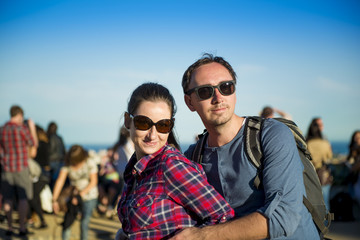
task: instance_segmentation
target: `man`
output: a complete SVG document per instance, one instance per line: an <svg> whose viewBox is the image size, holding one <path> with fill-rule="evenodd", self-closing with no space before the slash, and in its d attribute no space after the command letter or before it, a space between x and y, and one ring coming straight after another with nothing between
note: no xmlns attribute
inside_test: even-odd
<svg viewBox="0 0 360 240"><path fill-rule="evenodd" d="M5 211L8 223L8 230L5 235L9 236L13 234L12 221L13 200L16 193L18 201L18 206L20 230L19 236L24 236L28 233L25 225L28 207L28 199L32 199L32 182L30 179L28 164L28 158L36 156L36 143L34 139L35 133L35 125L32 120L28 120L29 129L24 123L24 113L20 106L12 106L10 110L11 119L4 126L0 127L0 162L2 166L2 181L1 188L4 200L4 211Z"/></svg>
<svg viewBox="0 0 360 240"><path fill-rule="evenodd" d="M294 138L287 126L273 119L265 120L261 136L261 140L264 157L263 169L261 174L262 184L258 190L252 184L257 173L255 168L246 156L243 143L244 135L243 124L247 119L234 114L236 99L235 89L236 75L230 64L220 57L214 57L208 53L202 58L189 67L184 74L182 84L185 95L184 99L189 109L198 113L209 134L204 149L202 163L209 182L220 192L235 210L235 219L226 223L202 228L187 228L172 238L177 240L184 239L262 239L266 238L277 239L319 239L319 235L310 214L302 202L305 191L302 174L303 166L299 157ZM194 144L185 153L187 157L191 159Z"/></svg>
<svg viewBox="0 0 360 240"><path fill-rule="evenodd" d="M274 118L276 114L283 118L290 120L292 120L292 117L287 113L278 109L270 107L271 106L265 106L261 112L260 115L262 118Z"/></svg>
<svg viewBox="0 0 360 240"><path fill-rule="evenodd" d="M49 158L50 168L51 170L48 169L48 174L51 175L50 184L51 189L53 189L55 183L58 177L61 168L64 164L65 152L66 154L65 146L62 137L57 134L57 130L58 126L54 121L50 122L47 129L47 133L49 142Z"/></svg>

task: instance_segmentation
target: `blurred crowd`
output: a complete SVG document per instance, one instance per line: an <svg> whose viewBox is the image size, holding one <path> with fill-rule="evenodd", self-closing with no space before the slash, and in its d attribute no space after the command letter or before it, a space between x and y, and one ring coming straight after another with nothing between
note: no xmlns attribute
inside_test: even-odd
<svg viewBox="0 0 360 240"><path fill-rule="evenodd" d="M118 141L105 151L97 153L93 149L89 151L80 145L73 145L66 149L63 139L58 133L58 124L53 121L49 123L46 130L31 119L24 119L24 112L21 107L15 105L10 108L10 120L0 128L0 150L1 170L0 213L1 221L7 220L8 228L6 232L7 236L15 235L13 225L13 210L18 211L20 228L17 236L26 236L29 232L27 227L42 228L48 227L44 217L44 213L54 213L65 212L64 220L61 224L63 228L63 239L69 239L69 228L78 215L81 216L81 239L87 239L88 222L91 215L96 213L100 216L111 218L116 215L114 210L124 185L122 176L129 158L135 150L127 129L121 126Z"/></svg>
<svg viewBox="0 0 360 240"><path fill-rule="evenodd" d="M66 212L63 224L63 239L68 239L70 232L66 231L80 212L82 216L81 238L86 239L87 225L91 215L95 214L109 218L116 216L115 209L124 186L123 174L127 163L134 151L134 146L125 127L120 128L118 141L107 149L100 152L89 151L80 145L73 145L67 150L62 138L58 133L58 127L56 122L50 122L46 130L30 119L24 120L24 112L20 106L12 106L10 110L10 120L0 128L0 142L1 182L0 205L2 221L7 220L8 224L7 236L14 234L12 214L14 209L22 213L19 220L20 226L19 235L28 235L28 226L39 228L46 228L47 224L43 214L62 211ZM350 138L347 156L340 157L333 154L330 142L324 134L324 124L320 116L311 120L305 138L322 186L325 203L328 209L335 214L335 220L344 221L359 220L360 192L360 130L356 130ZM291 116L283 111L266 106L259 115L265 118L280 117L291 119Z"/></svg>

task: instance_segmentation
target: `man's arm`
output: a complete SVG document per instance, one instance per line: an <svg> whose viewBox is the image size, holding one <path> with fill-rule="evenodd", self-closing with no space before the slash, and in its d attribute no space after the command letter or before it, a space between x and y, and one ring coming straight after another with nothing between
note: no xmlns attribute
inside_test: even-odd
<svg viewBox="0 0 360 240"><path fill-rule="evenodd" d="M259 213L256 212L251 214L225 223L199 228L194 227L185 229L178 234L169 239L172 240L208 240L212 239L221 240L227 240L258 239L264 239L269 237L268 230L268 221L266 217Z"/></svg>
<svg viewBox="0 0 360 240"><path fill-rule="evenodd" d="M28 125L31 137L32 137L34 145L29 145L29 155L31 158L35 158L37 154L38 143L38 139L36 131L36 126L33 120L32 119L28 119Z"/></svg>

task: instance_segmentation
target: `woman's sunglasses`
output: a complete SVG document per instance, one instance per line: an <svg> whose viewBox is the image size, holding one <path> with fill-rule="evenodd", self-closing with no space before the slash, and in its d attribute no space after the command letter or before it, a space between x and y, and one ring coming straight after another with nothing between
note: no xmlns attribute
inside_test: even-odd
<svg viewBox="0 0 360 240"><path fill-rule="evenodd" d="M174 119L162 119L155 123L149 118L145 116L141 115L133 116L129 114L132 119L133 119L134 125L137 130L141 130L144 131L149 129L153 126L155 125L157 132L165 134L171 132L172 129L174 125Z"/></svg>
<svg viewBox="0 0 360 240"><path fill-rule="evenodd" d="M191 89L184 93L188 95L189 95L195 91L200 100L205 100L210 98L214 95L215 89L216 87L222 95L227 96L232 95L235 91L235 80L230 80L232 81L228 81L222 82L215 86L209 85L204 85L197 87Z"/></svg>

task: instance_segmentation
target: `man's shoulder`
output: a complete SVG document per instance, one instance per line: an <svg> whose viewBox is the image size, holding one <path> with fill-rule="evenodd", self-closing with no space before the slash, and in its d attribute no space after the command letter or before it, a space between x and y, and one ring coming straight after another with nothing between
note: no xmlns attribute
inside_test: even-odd
<svg viewBox="0 0 360 240"><path fill-rule="evenodd" d="M192 159L192 154L196 146L197 142L192 144L188 147L188 148L184 153L185 157L189 159Z"/></svg>
<svg viewBox="0 0 360 240"><path fill-rule="evenodd" d="M264 133L265 134L269 132L274 133L278 133L289 132L287 133L291 132L288 126L287 127L284 123L272 118L268 118L263 120L263 125L262 130Z"/></svg>
<svg viewBox="0 0 360 240"><path fill-rule="evenodd" d="M13 123L10 121L7 122L0 126L1 129L3 129L9 126L14 125L16 124L14 123Z"/></svg>

